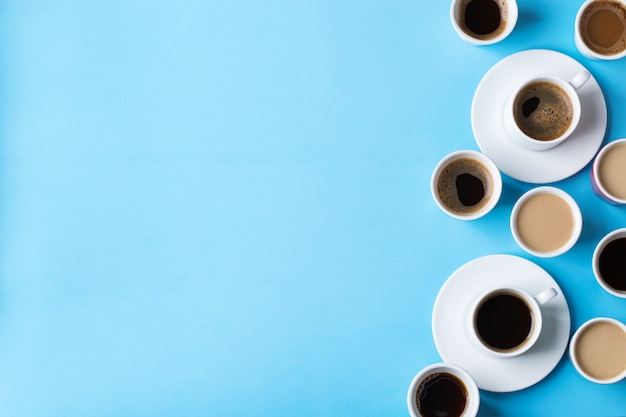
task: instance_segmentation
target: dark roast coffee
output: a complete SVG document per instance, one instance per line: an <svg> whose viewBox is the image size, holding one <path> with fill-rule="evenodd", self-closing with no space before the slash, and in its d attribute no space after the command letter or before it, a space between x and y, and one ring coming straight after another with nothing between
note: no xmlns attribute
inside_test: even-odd
<svg viewBox="0 0 626 417"><path fill-rule="evenodd" d="M453 161L443 168L438 178L437 185L437 192L442 203L451 210L459 214L468 214L476 212L485 206L489 200L491 196L493 186L491 176L487 168L480 162L476 160L468 158L461 158Z"/></svg>
<svg viewBox="0 0 626 417"><path fill-rule="evenodd" d="M506 0L466 0L461 2L459 21L464 31L475 38L485 40L493 38L497 36L504 31L506 24L507 7Z"/></svg>
<svg viewBox="0 0 626 417"><path fill-rule="evenodd" d="M600 252L598 263L600 275L604 282L609 286L618 291L626 291L626 238L618 238L608 243Z"/></svg>
<svg viewBox="0 0 626 417"><path fill-rule="evenodd" d="M498 351L509 351L521 346L528 338L531 332L533 324L533 318L530 308L525 301L514 294L504 291L495 294L483 301L479 306L475 315L474 322L477 334L483 343L492 349Z"/></svg>
<svg viewBox="0 0 626 417"><path fill-rule="evenodd" d="M527 136L540 141L548 141L556 139L565 133L573 122L574 110L573 105L567 93L559 86L549 81L538 81L525 86L518 94L514 100L513 111L516 124Z"/></svg>
<svg viewBox="0 0 626 417"><path fill-rule="evenodd" d="M468 393L467 389L461 380L453 374L445 372L440 372L428 376L419 386L417 390L415 399L417 408L421 415L425 417L460 417L463 413L466 407Z"/></svg>

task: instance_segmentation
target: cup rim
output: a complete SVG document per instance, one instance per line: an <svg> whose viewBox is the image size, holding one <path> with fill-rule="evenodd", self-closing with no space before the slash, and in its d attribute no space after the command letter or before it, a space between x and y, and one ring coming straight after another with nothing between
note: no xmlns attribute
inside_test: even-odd
<svg viewBox="0 0 626 417"><path fill-rule="evenodd" d="M458 150L444 156L436 165L431 176L431 181L430 186L433 199L439 208L449 216L459 220L474 220L483 217L493 209L497 204L500 198L502 191L502 177L498 168L493 160L483 153L473 150ZM492 181L492 195L488 202L479 210L466 214L460 214L453 211L444 205L439 196L437 190L437 182L442 168L453 161L464 157L475 159L482 163L489 171Z"/></svg>
<svg viewBox="0 0 626 417"><path fill-rule="evenodd" d="M558 256L563 254L570 250L577 242L582 231L582 214L578 203L566 192L556 187L550 186L539 186L524 193L516 202L512 210L510 218L510 228L515 241L523 250L532 255L543 258L549 258ZM545 252L538 251L531 248L523 241L519 233L517 225L517 220L520 210L524 203L534 196L543 193L555 195L563 199L569 206L574 220L574 224L571 236L567 242L561 247L551 251Z"/></svg>
<svg viewBox="0 0 626 417"><path fill-rule="evenodd" d="M599 268L599 257L602 250L612 241L619 238L626 237L626 228L619 228L607 234L599 241L594 250L592 257L592 266L594 277L600 286L609 293L617 297L626 298L626 291L620 291L613 288L607 284L601 276Z"/></svg>
<svg viewBox="0 0 626 417"><path fill-rule="evenodd" d="M615 196L608 191L601 182L599 176L599 170L601 162L605 155L613 148L617 146L626 144L626 138L620 138L607 143L603 146L597 154L593 162L592 166L592 170L593 180L595 184L603 195L610 200L619 204L626 204L626 199L622 199Z"/></svg>
<svg viewBox="0 0 626 417"><path fill-rule="evenodd" d="M457 19L457 9L463 0L452 0L450 8L450 19L455 30L460 37L467 43L478 46L484 46L497 43L503 40L511 34L515 27L518 19L519 12L517 2L516 0L507 0L508 9L507 10L508 15L506 27L504 29L499 35L489 39L479 39L470 35L463 30Z"/></svg>
<svg viewBox="0 0 626 417"><path fill-rule="evenodd" d="M606 379L595 378L584 371L580 365L576 356L575 350L579 339L584 330L596 323L601 322L607 322L615 325L621 328L626 333L626 325L622 322L616 319L602 316L603 317L596 317L588 320L581 325L574 333L570 341L569 348L569 354L571 362L578 373L589 381L600 384L610 384L618 382L626 377L626 367L624 370L614 377Z"/></svg>
<svg viewBox="0 0 626 417"><path fill-rule="evenodd" d="M470 314L468 314L468 327L471 337L483 352L489 355L500 358L509 358L519 356L529 351L535 345L539 338L543 327L543 320L541 307L532 295L526 291L516 286L498 286L490 289L484 292L473 303L470 309ZM489 347L481 340L475 328L475 319L480 305L489 297L499 292L507 292L516 294L519 297L529 306L533 317L532 334L524 340L523 344L518 348L513 350L501 351L496 350Z"/></svg>
<svg viewBox="0 0 626 417"><path fill-rule="evenodd" d="M583 13L590 4L600 0L586 0L579 8L575 20L575 43L580 52L584 55L592 59L601 60L617 60L626 57L626 49L616 54L605 55L592 50L584 41L580 33L580 25ZM626 1L622 0L609 0L620 3L626 7Z"/></svg>
<svg viewBox="0 0 626 417"><path fill-rule="evenodd" d="M414 399L416 390L423 379L428 376L437 372L447 372L453 374L461 380L467 389L467 400L466 407L463 413L463 417L473 417L477 415L480 404L480 396L478 387L472 376L463 368L453 363L445 362L440 362L431 364L421 369L413 378L409 386L407 394L407 405L409 413L412 417L421 417L421 413L418 412Z"/></svg>
<svg viewBox="0 0 626 417"><path fill-rule="evenodd" d="M554 74L539 74L518 84L516 88L514 88L507 106L506 112L510 114L512 121L511 127L516 130L513 132L508 132L510 136L518 136L520 138L512 137L513 140L522 141L526 142L530 149L538 151L551 149L566 141L577 128L581 118L582 110L582 106L578 92L566 79ZM545 81L555 84L560 88L564 89L572 104L573 113L571 122L567 129L560 136L548 141L543 141L528 135L520 128L515 119L514 110L516 100L520 92L529 84ZM521 142L519 146L525 146Z"/></svg>

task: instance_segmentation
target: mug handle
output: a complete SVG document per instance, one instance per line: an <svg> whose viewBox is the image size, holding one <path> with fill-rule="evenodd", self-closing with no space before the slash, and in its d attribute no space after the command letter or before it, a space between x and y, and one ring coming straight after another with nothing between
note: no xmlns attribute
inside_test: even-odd
<svg viewBox="0 0 626 417"><path fill-rule="evenodd" d="M549 288L536 295L534 298L539 305L542 305L553 298L557 296L557 291L553 288Z"/></svg>
<svg viewBox="0 0 626 417"><path fill-rule="evenodd" d="M570 80L569 83L575 90L579 90L589 79L591 75L588 71L584 70L583 70Z"/></svg>

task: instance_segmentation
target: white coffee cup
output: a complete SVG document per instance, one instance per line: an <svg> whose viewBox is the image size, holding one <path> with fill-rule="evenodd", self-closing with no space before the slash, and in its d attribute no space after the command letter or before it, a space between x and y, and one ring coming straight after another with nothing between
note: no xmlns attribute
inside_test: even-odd
<svg viewBox="0 0 626 417"><path fill-rule="evenodd" d="M452 0L450 11L450 17L453 27L460 37L466 42L472 45L490 45L501 41L507 37L513 30L516 24L518 17L518 6L516 0L495 0L492 7L498 7L500 14L500 23L497 28L492 32L481 34L472 29L472 23L466 19L468 6L471 7L472 0ZM482 10L476 10L476 13L484 16L486 13ZM474 7L480 3L476 2Z"/></svg>
<svg viewBox="0 0 626 417"><path fill-rule="evenodd" d="M469 373L462 368L452 363L436 363L426 367L416 374L409 387L407 395L407 405L411 417L421 417L428 414L423 408L430 405L432 406L453 407L456 414L462 417L473 417L477 415L480 403L480 397L478 388L474 380ZM448 388L453 387L455 392L450 393L440 392L444 400L439 401L439 405L435 398L435 404L429 403L429 390L435 390L443 388L441 382L448 383L445 384ZM452 401L456 397L465 403L462 404L453 404ZM435 393L431 392L431 397Z"/></svg>
<svg viewBox="0 0 626 417"><path fill-rule="evenodd" d="M597 317L586 322L577 329L570 342L569 349L569 356L577 372L591 382L602 384L610 384L618 382L626 377L626 325L616 319L605 317Z"/></svg>
<svg viewBox="0 0 626 417"><path fill-rule="evenodd" d="M581 88L591 76L589 72L583 70L569 81L555 75L550 74L530 77L517 85L510 94L504 109L504 126L508 136L514 143L523 148L534 151L544 151L552 148L564 142L575 130L581 118L581 103L577 90ZM543 103L549 103L549 99L557 95L564 96L562 106L554 107ZM534 96L539 85L543 91L540 95L545 95L547 99L542 100ZM554 110L562 112L569 112L569 123L562 121L568 119L562 114L555 114ZM546 132L546 137L541 136L542 132ZM536 111L532 106L537 103ZM530 112L526 116L526 111Z"/></svg>
<svg viewBox="0 0 626 417"><path fill-rule="evenodd" d="M626 228L620 228L609 233L600 240L595 249L592 258L592 268L595 277L600 286L612 295L622 298L626 298L626 289L618 288L623 286L617 284L623 280L619 280L623 275L624 270L612 271L604 268L622 264L625 258L624 254L610 247L609 245L618 243L618 240L623 243L626 238ZM613 258L613 261L609 260L608 257ZM613 282L616 278L618 282ZM609 251L607 251L607 247L609 247ZM606 261L603 257L607 257Z"/></svg>
<svg viewBox="0 0 626 417"><path fill-rule="evenodd" d="M550 186L540 186L526 192L518 199L513 208L510 219L510 226L513 237L520 247L529 253L537 257L548 258L558 256L566 252L574 246L582 232L582 214L576 201L566 192L558 188Z"/></svg>
<svg viewBox="0 0 626 417"><path fill-rule="evenodd" d="M502 180L500 172L494 162L484 154L473 150L460 150L449 154L439 161L434 170L431 179L431 193L436 204L443 212L454 218L461 220L473 220L484 216L495 207L501 195L502 189ZM457 186L457 176L469 174L479 179L483 184L484 196L476 204L472 204L475 200L467 200L467 194L463 182Z"/></svg>
<svg viewBox="0 0 626 417"><path fill-rule="evenodd" d="M602 148L596 156L593 163L591 173L591 183L593 192L609 203L616 205L626 205L626 199L623 193L625 185L624 180L626 168L626 138L623 138L610 142Z"/></svg>
<svg viewBox="0 0 626 417"><path fill-rule="evenodd" d="M519 288L511 286L502 286L488 290L474 301L468 315L467 324L468 333L473 344L485 354L499 358L509 358L522 355L533 347L541 334L543 321L542 317L541 306L558 295L556 289L550 287L534 296Z"/></svg>
<svg viewBox="0 0 626 417"><path fill-rule="evenodd" d="M594 23L593 19L599 19L595 9L603 8L606 10L607 5L616 8L616 13L605 14L604 17L611 16L614 24L626 26L626 22L622 15L626 9L626 1L622 0L586 0L579 9L575 21L575 43L578 50L587 58L598 60L614 60L622 58L626 55L626 32L622 32L621 35L614 37L614 39L606 39L612 32L604 30L597 32L602 34L606 37L600 43L594 42L593 37L589 35L589 27L591 23L606 30L607 22L598 20ZM619 31L613 33L618 34Z"/></svg>

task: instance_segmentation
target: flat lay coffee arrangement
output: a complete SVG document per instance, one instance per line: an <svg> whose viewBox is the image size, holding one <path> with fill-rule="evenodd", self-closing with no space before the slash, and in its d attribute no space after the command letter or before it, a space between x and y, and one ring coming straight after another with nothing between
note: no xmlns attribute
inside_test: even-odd
<svg viewBox="0 0 626 417"><path fill-rule="evenodd" d="M577 307L569 303L558 281L532 258L544 259L546 264L576 247L591 213L582 213L578 200L559 186L560 181L578 175L591 164L586 192L602 203L626 210L626 138L606 136L609 110L617 117L621 110L608 109L600 84L585 62L609 63L626 57L626 0L585 0L571 24L576 48L587 61L581 62L559 51L531 48L505 56L485 73L474 93L469 112L474 142L444 155L433 169L429 187L435 205L454 222L472 222L487 217L496 207L510 211L509 228L499 232L510 234L526 256L497 253L482 256L460 265L444 282L434 301L432 313L432 335L441 361L419 371L411 382L406 396L410 416L474 416L479 413L481 391L504 393L522 390L541 383L562 361L576 370L577 376L597 385L617 384L626 377L626 325L616 317L595 316L573 329L570 312ZM450 9L450 25L469 48L489 48L512 34L525 4L511 0L453 0ZM598 286L613 297L626 299L626 219L622 228L607 231L588 260ZM500 198L508 187L502 176L533 186L511 203Z"/></svg>

